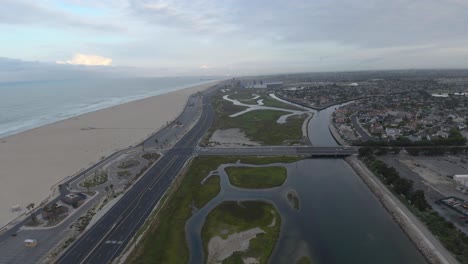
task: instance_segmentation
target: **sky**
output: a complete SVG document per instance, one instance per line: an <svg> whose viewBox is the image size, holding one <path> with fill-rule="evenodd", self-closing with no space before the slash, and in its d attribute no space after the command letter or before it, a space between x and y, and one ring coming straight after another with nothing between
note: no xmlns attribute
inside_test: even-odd
<svg viewBox="0 0 468 264"><path fill-rule="evenodd" d="M468 0L274 0L183 0L177 1L133 0L1 0L0 16L0 81L21 71L28 72L66 71L121 72L149 76L198 75L245 75L293 72L431 68L467 68L468 56Z"/></svg>

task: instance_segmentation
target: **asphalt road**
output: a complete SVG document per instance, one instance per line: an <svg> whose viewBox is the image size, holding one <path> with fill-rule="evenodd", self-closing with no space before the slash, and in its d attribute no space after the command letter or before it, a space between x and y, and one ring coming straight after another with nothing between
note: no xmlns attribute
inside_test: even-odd
<svg viewBox="0 0 468 264"><path fill-rule="evenodd" d="M169 148L169 143L177 141L178 137L186 133L189 129L189 124L193 122L197 117L199 109L202 104L202 97L197 94L189 97L186 106L183 111L175 121L168 125L169 129L164 129L160 130L156 133L144 141L142 145L144 149L160 149ZM181 125L176 125L177 121L179 121Z"/></svg>
<svg viewBox="0 0 468 264"><path fill-rule="evenodd" d="M372 137L364 131L359 123L358 119L357 118L357 114L353 114L351 117L351 119L353 127L358 134L360 135L361 139L361 140L366 141L372 139Z"/></svg>
<svg viewBox="0 0 468 264"><path fill-rule="evenodd" d="M57 263L108 263L115 259L122 251L142 225L150 214L153 209L185 164L193 154L198 142L212 123L214 114L207 96L203 96L203 113L201 117L191 130L176 143L174 147L167 152L155 166L130 188L126 194L93 226L85 233L58 259Z"/></svg>

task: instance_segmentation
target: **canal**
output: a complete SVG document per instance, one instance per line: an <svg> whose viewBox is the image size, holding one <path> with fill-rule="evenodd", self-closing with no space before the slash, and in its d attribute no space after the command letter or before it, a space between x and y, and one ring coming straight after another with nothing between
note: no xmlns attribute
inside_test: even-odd
<svg viewBox="0 0 468 264"><path fill-rule="evenodd" d="M427 263L422 255L347 163L341 159L309 159L287 164L273 164L276 166L281 165L287 168L288 178L282 186L270 189L254 190L241 189L231 186L224 169L229 166L254 166L239 164L223 164L217 170L221 179L221 193L193 215L186 224L186 234L191 254L191 263L202 263L204 259L203 247L200 236L204 221L208 213L222 201L247 200L263 200L271 203L276 207L282 218L280 236L269 263L292 263L301 256L308 256L315 263ZM309 138L314 146L338 146L327 128L334 106L316 113L308 125ZM300 210L295 210L287 201L286 194L293 189L300 198Z"/></svg>

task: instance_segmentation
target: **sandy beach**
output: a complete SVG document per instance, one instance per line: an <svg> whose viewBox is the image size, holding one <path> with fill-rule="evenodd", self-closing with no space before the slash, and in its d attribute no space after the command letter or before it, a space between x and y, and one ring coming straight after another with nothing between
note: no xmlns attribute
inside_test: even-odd
<svg viewBox="0 0 468 264"><path fill-rule="evenodd" d="M162 127L168 121L174 120L182 111L189 96L194 93L201 91L214 84L213 83L196 86L124 104L85 114L69 119L20 133L15 135L0 139L0 228L25 211L27 204L32 202L37 205L51 194L51 187L68 176L72 175L96 162L102 157L139 142ZM17 204L21 206L22 211L13 213L10 208Z"/></svg>

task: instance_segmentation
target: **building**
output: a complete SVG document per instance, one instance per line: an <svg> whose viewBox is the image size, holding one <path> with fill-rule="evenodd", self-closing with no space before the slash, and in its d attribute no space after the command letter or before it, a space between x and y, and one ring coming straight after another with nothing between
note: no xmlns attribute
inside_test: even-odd
<svg viewBox="0 0 468 264"><path fill-rule="evenodd" d="M86 198L87 197L83 194L79 193L69 193L61 198L61 199L64 203L74 206L72 207L77 207L81 205L84 201Z"/></svg>
<svg viewBox="0 0 468 264"><path fill-rule="evenodd" d="M454 175L453 178L455 181L456 182L461 185L465 187L468 187L468 175Z"/></svg>
<svg viewBox="0 0 468 264"><path fill-rule="evenodd" d="M265 82L260 84L255 84L251 87L254 88L271 89L281 89L283 86L283 82Z"/></svg>
<svg viewBox="0 0 468 264"><path fill-rule="evenodd" d="M394 139L400 135L400 130L395 128L386 128L385 130L387 137L390 137Z"/></svg>
<svg viewBox="0 0 468 264"><path fill-rule="evenodd" d="M265 88L270 89L281 89L283 86L283 82L268 82L270 83L265 83L267 87Z"/></svg>

